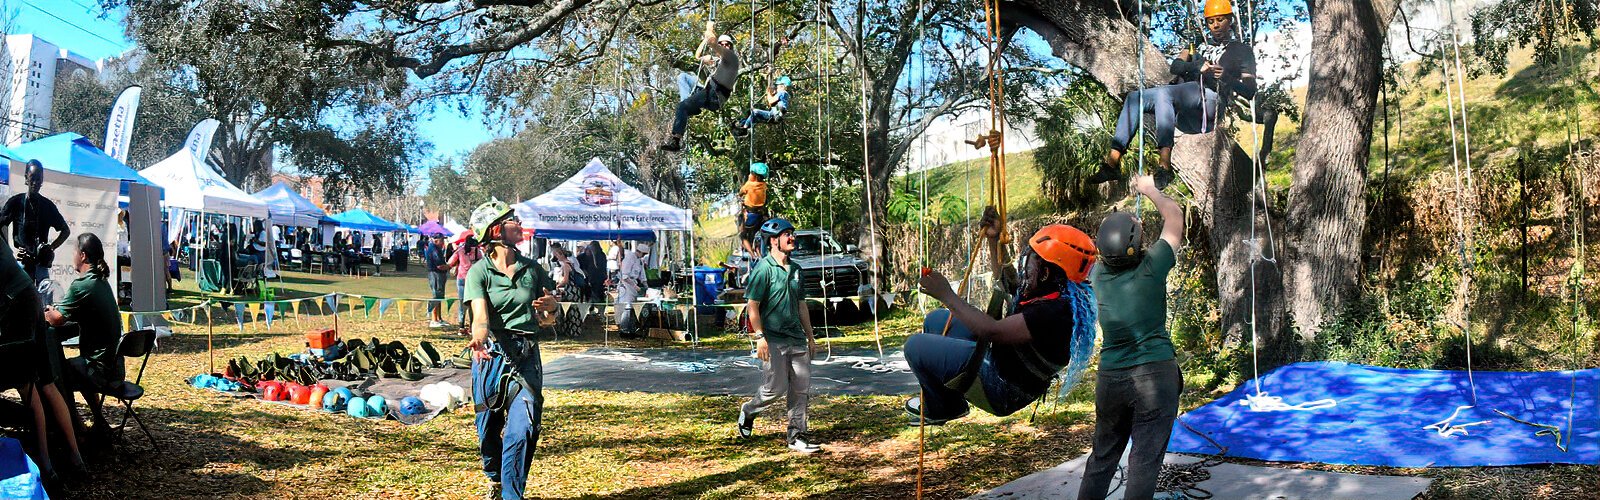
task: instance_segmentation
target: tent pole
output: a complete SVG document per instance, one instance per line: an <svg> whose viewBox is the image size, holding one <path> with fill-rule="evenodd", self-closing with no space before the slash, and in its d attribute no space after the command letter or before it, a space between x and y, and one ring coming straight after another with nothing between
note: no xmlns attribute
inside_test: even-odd
<svg viewBox="0 0 1600 500"><path fill-rule="evenodd" d="M697 349L699 340L698 329L698 290L695 281L695 269L697 262L694 245L694 225L692 211L690 211L690 221L687 246L689 250L689 262L691 298L691 304L689 316L691 331L691 335L693 339L692 347Z"/></svg>

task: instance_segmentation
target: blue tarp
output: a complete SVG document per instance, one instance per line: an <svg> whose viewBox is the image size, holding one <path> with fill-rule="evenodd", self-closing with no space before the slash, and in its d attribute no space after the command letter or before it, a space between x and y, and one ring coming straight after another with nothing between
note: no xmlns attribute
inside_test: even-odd
<svg viewBox="0 0 1600 500"><path fill-rule="evenodd" d="M41 474L38 468L24 452L20 442L13 438L5 437L0 439L0 498L13 499L47 499L48 497L43 487Z"/></svg>
<svg viewBox="0 0 1600 500"><path fill-rule="evenodd" d="M22 157L38 160L47 169L91 177L120 180L148 185L156 185L125 164L108 155L86 138L76 133L67 132L46 137L25 143L13 148L13 153Z"/></svg>
<svg viewBox="0 0 1600 500"><path fill-rule="evenodd" d="M405 230L401 226L377 216L360 208L328 216L338 226L355 230L381 232Z"/></svg>
<svg viewBox="0 0 1600 500"><path fill-rule="evenodd" d="M1168 452L1217 454L1219 450L1196 432L1202 432L1228 450L1225 455L1273 461L1411 467L1501 466L1548 463L1600 464L1600 412L1596 412L1600 388L1600 369L1551 372L1474 372L1477 401L1448 422L1455 425L1483 422L1448 436L1423 428L1449 418L1458 407L1474 403L1466 371L1410 370L1330 362L1306 362L1281 367L1259 377L1261 390L1292 405L1331 397L1338 401L1335 407L1306 411L1257 412L1240 403L1256 389L1253 381L1207 405L1181 416L1173 431ZM1496 413L1496 409L1520 420L1558 427L1566 452L1559 449L1555 435L1537 435L1542 429Z"/></svg>

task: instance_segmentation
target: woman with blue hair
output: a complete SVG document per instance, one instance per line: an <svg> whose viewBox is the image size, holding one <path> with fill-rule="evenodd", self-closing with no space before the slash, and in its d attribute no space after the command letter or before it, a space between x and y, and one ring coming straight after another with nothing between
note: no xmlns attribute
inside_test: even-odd
<svg viewBox="0 0 1600 500"><path fill-rule="evenodd" d="M988 314L961 299L941 273L924 269L919 282L922 292L942 302L947 308L930 313L924 323L924 332L909 337L905 345L905 357L922 388L922 397L909 400L904 407L912 425L938 425L968 415L970 404L998 416L1011 415L1044 395L1059 372L1066 368L1068 381L1076 380L1093 349L1095 314L1094 298L1085 280L1098 255L1092 239L1080 229L1058 224L1043 227L1030 237L1017 263L1018 276L1010 276L1002 270L998 216L990 206L980 227L990 244L992 264L1001 278Z"/></svg>

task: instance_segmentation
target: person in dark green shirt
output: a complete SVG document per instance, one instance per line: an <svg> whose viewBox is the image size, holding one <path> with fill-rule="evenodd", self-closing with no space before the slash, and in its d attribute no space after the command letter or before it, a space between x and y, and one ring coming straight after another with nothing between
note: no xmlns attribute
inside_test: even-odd
<svg viewBox="0 0 1600 500"><path fill-rule="evenodd" d="M99 398L94 397L103 389L123 380L125 375L123 359L116 353L122 330L114 292L106 280L109 273L101 241L95 234L83 233L78 236L75 266L81 276L72 282L62 300L45 310L45 321L59 330L74 322L79 340L80 356L67 360L64 376L69 397L75 392L82 392L91 410L91 418L96 429L108 429Z"/></svg>
<svg viewBox="0 0 1600 500"><path fill-rule="evenodd" d="M1166 281L1183 242L1184 222L1181 206L1161 193L1152 176L1138 176L1132 186L1152 201L1164 221L1159 240L1145 247L1140 219L1127 212L1113 212L1102 222L1096 241L1102 257L1091 276L1099 311L1099 323L1103 334L1100 366L1095 389L1096 423L1092 448L1077 498L1105 499L1118 467L1119 460L1131 437L1133 446L1128 459L1124 498L1151 499L1177 412L1183 381L1166 323Z"/></svg>
<svg viewBox="0 0 1600 500"><path fill-rule="evenodd" d="M472 224L486 255L468 271L464 300L469 301L473 310L472 337L468 347L475 353L472 369L477 432L480 440L480 452L484 473L495 485L492 494L505 499L522 499L542 420L542 365L537 336L554 323L558 302L551 292L556 285L547 272L532 259L520 254L515 246L523 240L523 230L510 208L497 200L480 205L472 214Z"/></svg>
<svg viewBox="0 0 1600 500"><path fill-rule="evenodd" d="M763 362L763 381L755 397L741 406L737 424L740 437L752 436L755 415L782 396L786 398L788 410L787 442L791 449L803 453L815 453L821 449L806 433L810 383L811 357L816 348L798 267L787 256L795 248L794 225L781 218L773 218L762 225L761 234L768 248L768 255L760 260L749 276L746 297L756 357Z"/></svg>
<svg viewBox="0 0 1600 500"><path fill-rule="evenodd" d="M33 456L47 482L56 483L59 477L51 459L47 415L56 422L67 447L71 467L82 472L84 467L70 410L56 385L52 360L60 358L60 346L48 340L44 333L43 304L31 278L16 259L8 236L9 222L0 219L0 359L5 360L0 372L0 388L17 388L23 403L31 409L36 445Z"/></svg>

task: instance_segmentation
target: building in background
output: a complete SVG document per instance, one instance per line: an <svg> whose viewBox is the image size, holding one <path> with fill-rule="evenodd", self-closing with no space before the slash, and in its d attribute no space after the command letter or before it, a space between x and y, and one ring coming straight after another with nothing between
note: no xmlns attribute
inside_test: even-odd
<svg viewBox="0 0 1600 500"><path fill-rule="evenodd" d="M958 114L939 118L924 133L925 137L916 139L909 150L906 158L909 172L917 172L951 163L989 157L988 147L976 148L966 142L990 130L990 117L987 108L973 108ZM1018 153L1033 150L1043 143L1035 136L1033 124L1010 123L1005 138L1005 149L1007 153Z"/></svg>
<svg viewBox="0 0 1600 500"><path fill-rule="evenodd" d="M85 76L95 77L99 76L99 63L60 47L32 34L5 35L5 60L0 62L0 67L9 77L0 99L0 141L9 146L47 135L52 131L51 112L55 94L55 83L80 73Z"/></svg>

